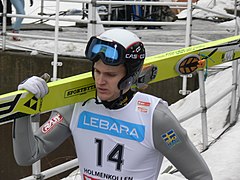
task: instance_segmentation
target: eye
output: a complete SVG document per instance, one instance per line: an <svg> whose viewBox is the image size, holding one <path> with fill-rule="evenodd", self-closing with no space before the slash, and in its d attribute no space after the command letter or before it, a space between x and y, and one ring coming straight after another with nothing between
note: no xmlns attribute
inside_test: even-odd
<svg viewBox="0 0 240 180"><path fill-rule="evenodd" d="M114 72L110 72L106 74L110 77L116 77L117 75L118 74Z"/></svg>

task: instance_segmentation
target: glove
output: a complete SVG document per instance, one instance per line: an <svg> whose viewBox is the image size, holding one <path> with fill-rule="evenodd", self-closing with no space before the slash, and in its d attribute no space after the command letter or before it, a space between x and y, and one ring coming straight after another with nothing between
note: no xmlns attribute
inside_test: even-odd
<svg viewBox="0 0 240 180"><path fill-rule="evenodd" d="M32 76L32 77L28 79L19 85L18 86L18 90L20 90L24 89L30 92L35 95L36 98L43 98L48 92L48 88L47 84L45 80L41 78L36 76Z"/></svg>

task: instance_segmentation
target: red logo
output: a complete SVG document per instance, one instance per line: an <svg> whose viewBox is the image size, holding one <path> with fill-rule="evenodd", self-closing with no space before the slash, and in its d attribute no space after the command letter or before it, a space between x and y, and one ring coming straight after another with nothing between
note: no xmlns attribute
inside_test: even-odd
<svg viewBox="0 0 240 180"><path fill-rule="evenodd" d="M83 177L84 179L82 180L98 180L100 179L96 179L91 177L84 174L83 173Z"/></svg>
<svg viewBox="0 0 240 180"><path fill-rule="evenodd" d="M147 113L148 111L149 110L143 107L138 107L138 111L140 112Z"/></svg>
<svg viewBox="0 0 240 180"><path fill-rule="evenodd" d="M57 114L57 115L53 117L54 118L48 120L42 127L42 131L45 135L47 133L52 129L58 124L61 122L62 122L63 118L60 114Z"/></svg>
<svg viewBox="0 0 240 180"><path fill-rule="evenodd" d="M149 105L152 103L148 102L141 101L139 99L138 104L138 105L143 106L151 106Z"/></svg>

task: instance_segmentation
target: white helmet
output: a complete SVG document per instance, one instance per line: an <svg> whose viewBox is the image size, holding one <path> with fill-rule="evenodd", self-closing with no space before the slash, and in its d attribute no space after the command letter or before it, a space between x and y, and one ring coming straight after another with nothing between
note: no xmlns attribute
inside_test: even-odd
<svg viewBox="0 0 240 180"><path fill-rule="evenodd" d="M98 36L104 39L115 40L113 41L117 42L123 46L127 49L130 45L136 42L141 42L141 41L138 36L130 31L129 31L125 29L116 28L105 31Z"/></svg>
<svg viewBox="0 0 240 180"><path fill-rule="evenodd" d="M85 53L86 57L94 63L98 60L101 59L105 64L115 66L120 64L124 64L126 69L126 76L121 79L118 85L119 89L122 90L129 87L136 82L136 80L141 70L145 57L145 49L143 44L137 35L127 30L118 28L114 28L104 32L98 36L93 36L89 41L86 48Z"/></svg>

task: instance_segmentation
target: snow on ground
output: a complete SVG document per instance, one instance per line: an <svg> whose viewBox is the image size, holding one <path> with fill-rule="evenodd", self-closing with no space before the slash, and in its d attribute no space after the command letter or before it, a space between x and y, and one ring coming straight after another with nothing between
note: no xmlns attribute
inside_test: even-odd
<svg viewBox="0 0 240 180"><path fill-rule="evenodd" d="M43 1L43 11L41 8L41 4L42 0L34 0L33 2L33 6L30 7L30 1L25 1L25 11L26 15L34 15L34 16L40 13L44 13L47 16L55 17L56 9L56 1L47 1L49 0ZM62 14L63 12L72 11L77 11L82 10L82 3L72 2L71 3L67 2L60 2L59 9L59 14ZM71 22L63 21L58 25L63 26L71 26L75 25L75 22ZM35 19L24 18L23 23L32 23L37 21L39 20ZM62 15L61 17L66 18L79 19L79 16L74 16L66 14L65 16ZM53 20L49 20L51 21L47 21L46 24L53 25L55 25L55 21ZM13 7L13 13L15 13L15 9Z"/></svg>
<svg viewBox="0 0 240 180"><path fill-rule="evenodd" d="M196 5L201 7L210 9L219 13L226 14L226 12L225 8L228 8L233 9L234 7L235 0L199 0L196 4ZM217 17L219 18L225 17L219 14L217 15L215 14L210 12L204 11L202 9L194 8L193 11L192 15L194 18L209 19L213 19ZM188 11L184 10L182 12L177 15L179 19L186 18L187 14L187 12ZM216 4L213 3L216 2Z"/></svg>
<svg viewBox="0 0 240 180"><path fill-rule="evenodd" d="M238 163L240 156L237 152L240 147L240 140L237 140L237 135L239 132L239 122L230 131L225 133L217 142L210 146L208 150L203 153L202 154L210 168L214 178L212 179L221 180L236 180L240 177L238 173L240 169L240 163ZM220 101L215 105L208 109L207 114L208 132L208 136L209 144L215 140L224 130L229 124L225 125L231 101L231 95L227 95ZM231 86L231 81L232 69L230 68L225 70L207 78L205 84L206 88L206 96L207 102L211 101L217 94L219 94L229 87ZM199 89L189 95L185 98L177 102L170 107L172 111L177 117L187 113L192 110L199 106ZM198 149L200 151L202 150L201 115L196 115L198 116L193 117L187 121L183 122L182 125L187 131L190 138Z"/></svg>

